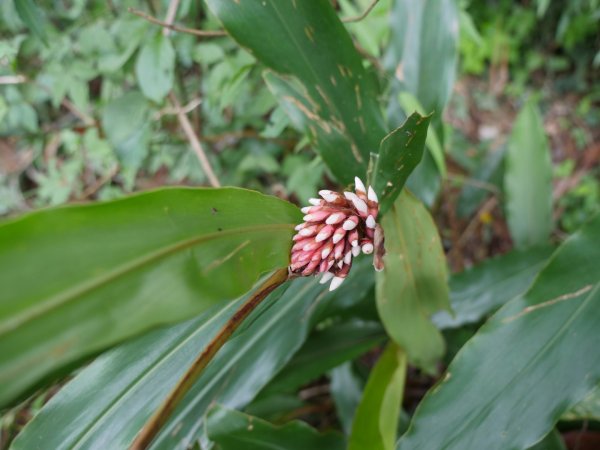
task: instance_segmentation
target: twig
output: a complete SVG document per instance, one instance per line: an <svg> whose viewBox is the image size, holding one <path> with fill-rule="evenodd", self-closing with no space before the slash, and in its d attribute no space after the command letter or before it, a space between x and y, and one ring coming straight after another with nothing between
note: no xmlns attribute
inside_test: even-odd
<svg viewBox="0 0 600 450"><path fill-rule="evenodd" d="M168 395L161 405L146 423L128 450L145 450L149 445L188 391L198 379L218 351L257 306L274 290L288 279L288 269L279 269L272 275L240 307L226 323L209 343L188 369Z"/></svg>
<svg viewBox="0 0 600 450"><path fill-rule="evenodd" d="M0 76L0 85L4 85L21 84L27 82L27 77L24 75L7 75L3 76Z"/></svg>
<svg viewBox="0 0 600 450"><path fill-rule="evenodd" d="M175 19L176 14L179 6L180 0L171 0L169 3L166 17L165 18L165 24L172 25ZM169 27L164 27L162 31L164 36L169 36L172 29Z"/></svg>
<svg viewBox="0 0 600 450"><path fill-rule="evenodd" d="M227 34L224 30L209 31L203 30L199 30L178 26L155 18L144 12L130 7L128 10L129 12L150 22L168 29L174 31L190 34L201 37L213 37L226 36Z"/></svg>
<svg viewBox="0 0 600 450"><path fill-rule="evenodd" d="M119 170L119 164L114 164L109 171L92 185L87 188L80 196L80 200L84 200L90 197L96 193L99 189L113 178L117 174Z"/></svg>
<svg viewBox="0 0 600 450"><path fill-rule="evenodd" d="M372 0L372 1L362 14L355 16L342 19L342 22L346 23L357 22L363 20L372 10L375 7L379 0Z"/></svg>
<svg viewBox="0 0 600 450"><path fill-rule="evenodd" d="M182 111L186 114L188 114L198 107L202 102L202 98L195 98L190 101L187 105L182 106ZM156 121L160 119L166 115L177 115L177 109L172 107L167 107L169 108L164 108L158 111L153 117ZM202 138L206 139L205 137Z"/></svg>
<svg viewBox="0 0 600 450"><path fill-rule="evenodd" d="M183 110L177 98L172 91L169 95L169 99L175 108L178 119L183 130L199 160L204 171L212 187L221 187L220 183L213 170L201 144L193 129L193 128L189 119Z"/></svg>

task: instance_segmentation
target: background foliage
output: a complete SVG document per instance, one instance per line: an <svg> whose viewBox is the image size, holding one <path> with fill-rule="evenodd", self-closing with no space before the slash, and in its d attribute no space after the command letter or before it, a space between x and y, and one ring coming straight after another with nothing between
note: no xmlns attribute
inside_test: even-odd
<svg viewBox="0 0 600 450"><path fill-rule="evenodd" d="M264 272L287 265L289 239L302 214L296 209L323 188L341 189L351 184L355 175L371 179L381 197L387 240L386 271L375 275L368 260L358 260L340 290L328 294L314 279L298 279L274 291L218 354L154 442L152 448L239 448L252 440L256 448L366 448L444 448L593 448L598 442L600 361L597 357L599 296L600 122L600 1L426 0L246 1L88 0L6 0L0 3L0 234L0 405L3 409L0 448L127 448L144 422ZM128 194L168 186L236 186L257 190L272 197L240 189L160 189L152 193ZM147 17L201 31L202 35L167 30Z"/></svg>

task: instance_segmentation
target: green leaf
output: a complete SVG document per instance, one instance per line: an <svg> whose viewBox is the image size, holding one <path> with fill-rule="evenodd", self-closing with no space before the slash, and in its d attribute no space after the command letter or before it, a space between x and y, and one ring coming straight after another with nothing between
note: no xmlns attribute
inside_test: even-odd
<svg viewBox="0 0 600 450"><path fill-rule="evenodd" d="M506 198L506 211L511 235L517 247L525 247L546 243L553 228L552 217L552 167L548 142L544 129L542 119L535 103L530 99L518 115L509 140L505 166L504 183Z"/></svg>
<svg viewBox="0 0 600 450"><path fill-rule="evenodd" d="M432 372L435 362L443 355L444 343L441 335L428 317L440 309L450 309L448 296L447 273L445 258L436 226L429 213L419 200L406 191L403 191L387 214L383 217L382 224L386 237L386 254L384 258L385 270L376 274L376 287L377 307L382 321L390 337L406 351L410 362Z"/></svg>
<svg viewBox="0 0 600 450"><path fill-rule="evenodd" d="M131 91L110 102L102 112L102 127L109 141L115 149L124 166L133 168L137 171L148 152L149 128L148 118L149 108L148 102L139 91Z"/></svg>
<svg viewBox="0 0 600 450"><path fill-rule="evenodd" d="M276 450L345 450L344 438L341 434L332 432L320 433L303 422L299 421L293 421L281 426L275 426L259 418L247 415L238 411L230 410L217 405L209 411L207 423L208 438L217 443L221 450L263 450L267 449Z"/></svg>
<svg viewBox="0 0 600 450"><path fill-rule="evenodd" d="M318 331L311 335L305 344L289 363L268 386L265 392L293 391L303 385L346 361L354 359L383 341L386 336L384 331L378 323L358 321L351 322L334 325Z"/></svg>
<svg viewBox="0 0 600 450"><path fill-rule="evenodd" d="M33 0L15 0L14 3L15 8L19 17L30 30L36 36L47 45L47 37L45 29L46 23L45 19L39 6L35 4Z"/></svg>
<svg viewBox="0 0 600 450"><path fill-rule="evenodd" d="M428 150L435 163L438 170L441 176L445 177L447 171L445 161L444 149L435 129L433 127L427 132L426 145ZM411 94L407 92L401 92L399 95L399 101L404 111L408 115L412 110L422 115L426 115L427 113L417 99ZM430 112L430 117L434 112Z"/></svg>
<svg viewBox="0 0 600 450"><path fill-rule="evenodd" d="M406 373L406 353L394 343L390 342L377 362L370 375L353 422L348 450L393 450L396 437L396 433L403 395Z"/></svg>
<svg viewBox="0 0 600 450"><path fill-rule="evenodd" d="M90 450L105 450L110 443L112 450L127 449L140 429L194 359L203 349L221 326L229 319L243 300L232 303L217 305L191 321L155 331L130 341L100 356L61 390L26 427L15 442L13 450L35 450L39 444L39 435L46 436L43 449L50 448L60 450L83 448ZM291 358L304 342L315 323L315 319L336 306L340 300L356 302L355 291L346 291L343 296L337 291L323 295L325 288L314 278L300 278L273 292L253 313L215 357L150 448L170 450L190 446L202 432L204 422L202 418L211 404L216 401L232 408L241 408L248 404L256 395ZM351 272L346 283L356 283L358 274Z"/></svg>
<svg viewBox="0 0 600 450"><path fill-rule="evenodd" d="M561 417L561 420L570 421L577 421L590 420L600 422L600 387L599 386L581 401L575 405Z"/></svg>
<svg viewBox="0 0 600 450"><path fill-rule="evenodd" d="M377 100L378 96L374 84L367 73L348 33L339 19L330 2L323 0L314 2L267 0L249 0L241 2L208 0L208 5L234 39L249 50L260 61L282 77L284 83L291 85L287 90L294 90L297 95L287 95L315 130L311 135L317 142L317 148L332 172L341 183L352 183L354 176L365 176L370 153L376 149L385 132L382 115ZM331 133L340 141L340 146L334 147L320 141L324 135L326 140Z"/></svg>
<svg viewBox="0 0 600 450"><path fill-rule="evenodd" d="M330 393L334 401L338 418L345 433L350 434L356 410L361 400L364 384L363 380L355 373L352 363L348 362L333 369L330 374Z"/></svg>
<svg viewBox="0 0 600 450"><path fill-rule="evenodd" d="M444 379L427 394L414 415L409 432L399 441L398 448L404 450L426 448L463 449L467 448L508 449L526 448L532 446L550 432L561 415L573 405L582 400L600 382L600 354L597 350L600 315L600 248L600 214L558 248L529 290L500 309L467 344L450 365Z"/></svg>
<svg viewBox="0 0 600 450"><path fill-rule="evenodd" d="M392 32L389 59L394 61L395 66L391 70L401 82L404 88L414 96L427 111L435 111L438 121L452 91L456 73L459 22L458 9L455 0L427 0L416 2L409 0L396 0L392 12Z"/></svg>
<svg viewBox="0 0 600 450"><path fill-rule="evenodd" d="M562 440L559 432L554 428L550 433L535 445L527 449L529 450L567 450Z"/></svg>
<svg viewBox="0 0 600 450"><path fill-rule="evenodd" d="M235 298L249 289L261 274L287 265L294 224L301 220L301 215L295 206L278 199L242 189L225 188L221 189L165 189L106 203L39 211L0 225L0 284L3 288L3 300L0 306L0 403L4 404L15 399L47 375L150 327L191 317L217 302Z"/></svg>
<svg viewBox="0 0 600 450"><path fill-rule="evenodd" d="M479 265L460 273L451 276L449 283L451 303L454 316L445 311L441 311L435 314L432 319L439 329L455 328L479 321L486 315L527 290L539 272L546 263L554 248L550 246L545 246L526 250L518 250L490 259Z"/></svg>
<svg viewBox="0 0 600 450"><path fill-rule="evenodd" d="M141 89L144 95L151 100L161 103L172 88L174 80L175 52L169 38L159 32L152 40L142 46L138 55L135 68L136 76Z"/></svg>
<svg viewBox="0 0 600 450"><path fill-rule="evenodd" d="M421 160L430 120L430 116L424 117L417 113L413 113L404 124L387 135L380 143L379 155L372 173L371 183L380 197L380 214L384 214L394 202L400 193L408 177Z"/></svg>

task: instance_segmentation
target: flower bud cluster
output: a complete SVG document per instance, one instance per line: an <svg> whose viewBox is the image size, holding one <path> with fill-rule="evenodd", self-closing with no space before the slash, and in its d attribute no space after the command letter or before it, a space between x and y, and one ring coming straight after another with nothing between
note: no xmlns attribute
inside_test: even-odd
<svg viewBox="0 0 600 450"><path fill-rule="evenodd" d="M321 284L331 281L329 290L333 290L340 286L350 271L353 259L361 253L370 254L374 252L377 241L382 241L381 229L376 222L379 209L378 198L372 187L366 188L360 178L355 177L355 191L341 194L333 191L323 190L319 192L320 198L310 199L311 206L302 209L304 222L296 227L297 234L293 238L294 242L291 253L290 271L298 275L305 276L322 273ZM383 268L375 264L378 271Z"/></svg>

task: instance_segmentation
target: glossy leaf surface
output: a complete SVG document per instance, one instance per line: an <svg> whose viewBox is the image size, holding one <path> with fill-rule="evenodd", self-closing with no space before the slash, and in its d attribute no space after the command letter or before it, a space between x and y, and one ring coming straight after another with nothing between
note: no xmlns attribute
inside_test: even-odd
<svg viewBox="0 0 600 450"><path fill-rule="evenodd" d="M416 2L409 0L397 0L392 11L392 33L390 44L394 57L389 59L396 61L395 74L406 90L415 96L427 112L434 111L439 119L452 90L456 73L457 51L459 24L458 9L455 0L427 0Z"/></svg>
<svg viewBox="0 0 600 450"><path fill-rule="evenodd" d="M379 155L373 169L371 182L380 198L380 214L384 214L388 210L400 193L408 177L422 159L430 118L429 116L424 117L417 113L413 113L402 126L394 130L383 139L380 145Z"/></svg>
<svg viewBox="0 0 600 450"><path fill-rule="evenodd" d="M476 448L497 449L529 448L551 431L562 413L585 397L600 382L600 354L598 350L598 325L600 319L600 260L600 214L596 216L557 250L526 293L505 305L478 332L459 353L449 367L444 379L427 394L414 415L409 431L399 442L397 449L437 448L452 449Z"/></svg>
<svg viewBox="0 0 600 450"><path fill-rule="evenodd" d="M52 448L57 450L80 448L105 450L110 442L111 450L127 449L137 432L197 355L214 335L218 329L235 311L239 301L222 306L218 305L197 318L182 324L155 331L126 343L102 355L59 392L28 425L15 442L13 448L31 450ZM194 442L202 432L204 422L200 419L214 400L231 408L241 408L250 402L256 395L292 357L305 341L316 317L331 309L340 300L338 291L329 294L313 277L295 280L276 291L254 312L216 356L152 445L152 449L184 448ZM344 300L351 301L356 290L345 291ZM50 437L41 444L37 437L41 435ZM97 386L109 386L103 390Z"/></svg>
<svg viewBox="0 0 600 450"><path fill-rule="evenodd" d="M241 189L224 188L220 189L166 189L142 194L111 202L39 211L0 225L0 283L3 291L0 309L0 403L5 404L48 375L87 356L154 326L188 318L221 301L234 299L249 289L262 273L287 265L294 224L302 219L295 206L276 198Z"/></svg>
<svg viewBox="0 0 600 450"><path fill-rule="evenodd" d="M431 315L441 309L450 309L449 300L445 257L435 223L422 203L407 191L403 191L382 221L386 239L385 270L376 274L376 287L377 307L382 321L388 333L407 353L409 362L432 371L434 364L444 351L444 344L440 333L430 320Z"/></svg>
<svg viewBox="0 0 600 450"><path fill-rule="evenodd" d="M394 447L404 388L406 373L406 354L395 343L390 342L372 370L364 390L362 399L356 411L349 440L349 450L392 450Z"/></svg>
<svg viewBox="0 0 600 450"><path fill-rule="evenodd" d="M370 153L376 151L385 131L375 88L365 69L348 33L339 19L330 2L322 0L308 2L285 0L251 0L239 2L231 0L207 0L208 5L234 39L268 67L298 86L297 93L301 98L291 97L290 101L309 119L310 127L316 128L310 135L317 140L317 148L333 173L341 183L352 183L354 176L365 176ZM344 136L339 148L321 143L320 135Z"/></svg>
<svg viewBox="0 0 600 450"><path fill-rule="evenodd" d="M353 321L331 326L322 330L317 331L311 335L305 344L288 364L274 379L265 391L270 392L282 391L292 392L296 389L346 361L352 360L366 352L385 339L386 335L380 324L374 322Z"/></svg>
<svg viewBox="0 0 600 450"><path fill-rule="evenodd" d="M227 409L220 406L216 406L210 410L207 422L207 431L209 439L217 443L221 450L263 450L267 449L274 450L345 450L345 442L342 435L334 432L320 433L302 421L293 421L280 426L275 426L259 418L248 415L241 412Z"/></svg>
<svg viewBox="0 0 600 450"><path fill-rule="evenodd" d="M518 247L527 247L543 244L547 242L553 227L552 220L552 166L549 146L540 113L535 103L529 100L518 115L509 140L504 175L504 186L506 197L506 210L508 222L512 238Z"/></svg>
<svg viewBox="0 0 600 450"><path fill-rule="evenodd" d="M451 303L454 316L445 311L441 311L433 316L432 320L441 329L454 328L481 320L486 315L527 290L554 250L550 245L531 249L526 251L518 250L487 260L481 264L465 271L451 276L449 282Z"/></svg>

